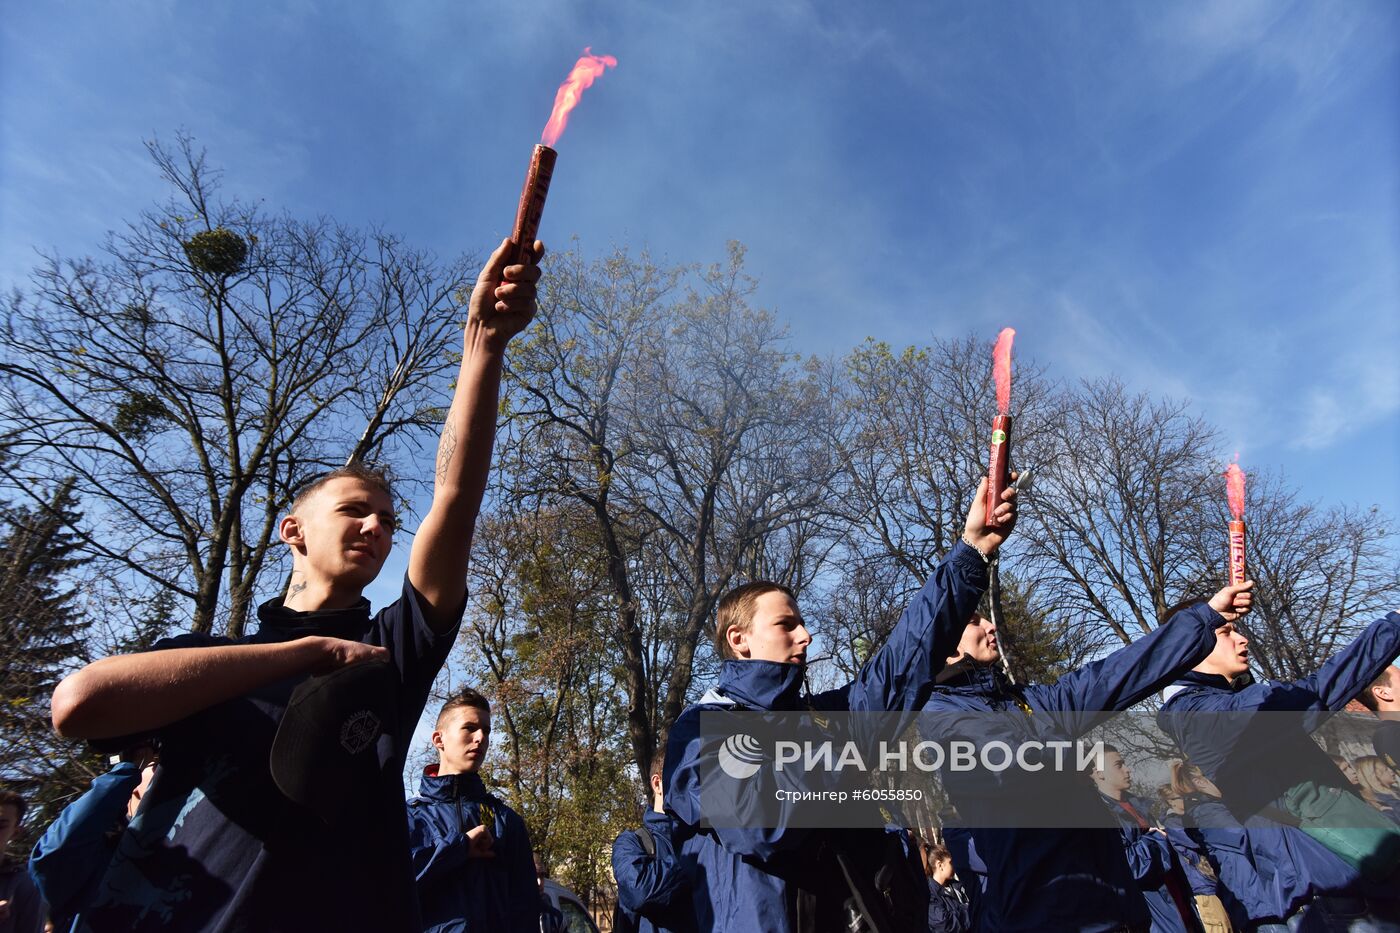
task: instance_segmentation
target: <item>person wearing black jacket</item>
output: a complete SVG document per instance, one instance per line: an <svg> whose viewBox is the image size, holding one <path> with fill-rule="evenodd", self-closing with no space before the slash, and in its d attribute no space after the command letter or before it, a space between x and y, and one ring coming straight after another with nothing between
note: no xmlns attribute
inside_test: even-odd
<svg viewBox="0 0 1400 933"><path fill-rule="evenodd" d="M928 916L930 933L968 933L971 929L970 907L967 896L954 876L952 856L948 848L942 844L922 848L929 889L929 905Z"/></svg>

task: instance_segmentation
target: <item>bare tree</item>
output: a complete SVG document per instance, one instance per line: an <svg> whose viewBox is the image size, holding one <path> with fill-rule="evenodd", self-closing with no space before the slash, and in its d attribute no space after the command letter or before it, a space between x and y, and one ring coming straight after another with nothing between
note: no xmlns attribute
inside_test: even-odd
<svg viewBox="0 0 1400 933"><path fill-rule="evenodd" d="M615 834L634 822L640 801L626 766L631 760L623 710L617 702L623 670L611 648L614 610L593 517L576 502L566 501L564 509L514 510L489 516L478 527L479 558L470 569L472 594L465 617L463 654L467 677L493 699L495 741L487 776L504 788L531 828L532 843L550 863L564 863L570 885L586 895L604 885L610 874L605 854Z"/></svg>
<svg viewBox="0 0 1400 933"><path fill-rule="evenodd" d="M834 624L821 632L823 657L832 659L838 680L848 679L885 640L908 601L961 536L968 506L987 468L991 420L997 409L991 370L992 342L971 336L896 351L884 343L869 340L846 357L840 386L843 413L828 441L841 457L840 492L830 498L844 535L833 562L839 569L827 586L826 617ZM1053 388L1034 361L1016 361L1012 414L1016 416L1012 447L1017 467L1035 463L1038 472L1053 453ZM1030 609L1009 620L1009 628L1036 626L1019 634L1048 669L1056 650L1043 642L1053 634ZM1017 552L1023 549L1019 531L1004 550L1007 580L1017 572ZM1081 655L1084 646L1061 644L1065 657ZM1022 504L1023 512L1035 508L1032 500Z"/></svg>
<svg viewBox="0 0 1400 933"><path fill-rule="evenodd" d="M770 314L748 305L755 284L743 271L743 248L731 243L728 261L702 270L669 269L619 253L593 264L572 253L555 257L536 325L514 358L507 463L515 478L512 496L543 501L576 500L594 515L616 607L616 637L625 671L629 736L635 761L643 772L652 753L688 699L697 645L718 599L740 573L764 564L765 544L785 534L785 546L804 539L789 533L817 510L834 467L820 439L829 410L817 378L785 347L786 333Z"/></svg>
<svg viewBox="0 0 1400 933"><path fill-rule="evenodd" d="M33 275L32 295L14 294L0 326L0 435L11 452L3 475L22 494L46 478L71 475L91 520L77 531L84 550L138 587L168 588L188 601L194 630L210 631L221 621L230 635L242 634L262 572L277 562L276 523L296 486L324 468L356 459L392 464L414 451L446 387L468 259L444 266L384 234L364 235L323 220L304 222L218 197L218 174L185 136L173 150L151 142L151 158L174 192L171 200L107 239L104 260L49 258Z"/></svg>
<svg viewBox="0 0 1400 933"><path fill-rule="evenodd" d="M1217 432L1183 403L1130 393L1119 380L1102 380L1064 391L1057 399L1062 416L1054 422L1054 451L1036 481L1031 521L1017 527L1035 576L1050 603L1079 623L1102 626L1123 644L1155 629L1167 607L1211 584L1195 544L1196 532L1212 509L1217 493L1212 474Z"/></svg>

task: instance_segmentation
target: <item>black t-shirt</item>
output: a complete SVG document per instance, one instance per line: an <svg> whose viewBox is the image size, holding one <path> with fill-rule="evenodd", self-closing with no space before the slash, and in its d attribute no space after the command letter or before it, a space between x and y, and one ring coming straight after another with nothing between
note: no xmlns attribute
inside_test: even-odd
<svg viewBox="0 0 1400 933"><path fill-rule="evenodd" d="M456 629L437 635L423 618L419 596L405 578L401 599L371 617L367 600L350 609L303 613L285 609L278 598L259 607L260 631L239 640L190 633L156 643L154 650L239 644L277 643L312 635L338 637L386 647L401 679L400 720L392 750L381 749L382 803L345 827L331 828L281 794L272 779L267 759L291 691L306 677L291 678L215 706L161 729L161 762L139 813L122 836L93 908L84 913L82 929L97 931L191 930L208 931L419 931L408 844L402 774L407 749L435 678L455 640Z"/></svg>

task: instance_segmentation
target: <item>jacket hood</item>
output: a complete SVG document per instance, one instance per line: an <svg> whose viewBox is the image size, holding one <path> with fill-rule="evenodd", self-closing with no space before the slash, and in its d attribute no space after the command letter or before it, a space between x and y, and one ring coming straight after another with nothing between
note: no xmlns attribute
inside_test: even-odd
<svg viewBox="0 0 1400 933"><path fill-rule="evenodd" d="M806 665L758 660L725 660L721 668L718 690L727 697L749 707L766 710L800 710Z"/></svg>
<svg viewBox="0 0 1400 933"><path fill-rule="evenodd" d="M936 686L955 692L1000 695L1010 693L1011 683L999 662L979 663L968 658L964 658L943 669L936 678Z"/></svg>
<svg viewBox="0 0 1400 933"><path fill-rule="evenodd" d="M1252 674L1247 671L1231 680L1223 675L1192 671L1188 671L1163 691L1164 699L1168 702L1183 691L1197 687L1201 687L1226 691L1233 693L1238 692L1255 683Z"/></svg>
<svg viewBox="0 0 1400 933"><path fill-rule="evenodd" d="M419 793L424 798L434 800L484 800L489 796L483 781L477 773L469 772L447 775L437 774L438 765L434 764L425 767L420 780Z"/></svg>
<svg viewBox="0 0 1400 933"><path fill-rule="evenodd" d="M653 834L660 832L670 834L676 826L676 819L667 813L648 809L643 815L642 822Z"/></svg>

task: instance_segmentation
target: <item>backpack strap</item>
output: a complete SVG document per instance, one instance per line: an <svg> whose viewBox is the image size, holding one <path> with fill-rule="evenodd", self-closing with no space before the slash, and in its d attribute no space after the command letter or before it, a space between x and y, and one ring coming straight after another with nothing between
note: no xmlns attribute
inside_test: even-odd
<svg viewBox="0 0 1400 933"><path fill-rule="evenodd" d="M649 857L654 858L656 854L656 850L655 841L651 832L644 824L633 830L641 843L644 850Z"/></svg>

